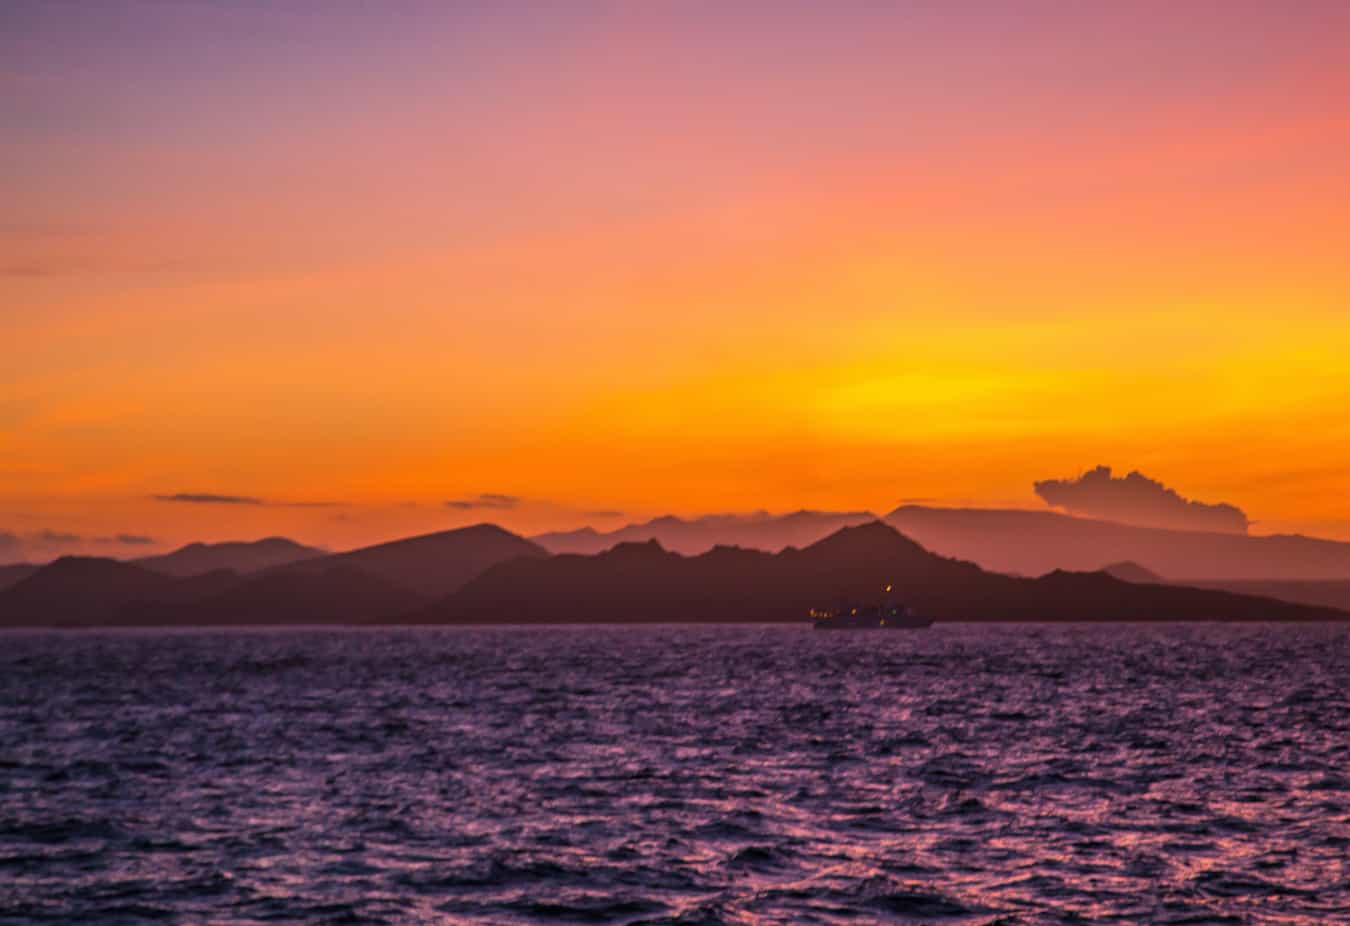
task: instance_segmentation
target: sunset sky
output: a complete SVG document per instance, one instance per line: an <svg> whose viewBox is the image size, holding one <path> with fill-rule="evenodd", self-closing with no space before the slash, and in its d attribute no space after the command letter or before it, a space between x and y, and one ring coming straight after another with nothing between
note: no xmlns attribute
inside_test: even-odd
<svg viewBox="0 0 1350 926"><path fill-rule="evenodd" d="M890 508L904 500L1042 508L1031 483L1103 464L1146 472L1194 499L1241 505L1260 533L1294 530L1350 540L1350 5L1343 2L1259 3L585 3L21 2L0 9L0 562L80 550L126 556L195 540L285 535L334 548L491 519L522 532L711 511Z"/></svg>

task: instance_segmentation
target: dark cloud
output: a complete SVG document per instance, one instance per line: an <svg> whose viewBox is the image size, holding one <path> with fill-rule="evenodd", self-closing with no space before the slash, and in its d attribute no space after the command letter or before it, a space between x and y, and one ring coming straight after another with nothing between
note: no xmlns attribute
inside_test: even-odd
<svg viewBox="0 0 1350 926"><path fill-rule="evenodd" d="M163 502L202 504L243 505L264 505L263 499L255 497L211 494L207 493L178 493L174 494L161 494L153 496L155 500Z"/></svg>
<svg viewBox="0 0 1350 926"><path fill-rule="evenodd" d="M1074 514L1131 524L1187 530L1246 534L1250 521L1242 510L1230 504L1209 504L1187 499L1161 483L1135 471L1123 477L1113 477L1111 467L1099 466L1074 479L1036 481L1034 490L1045 502Z"/></svg>
<svg viewBox="0 0 1350 926"><path fill-rule="evenodd" d="M112 544L134 546L152 545L156 542L154 538L148 536L124 533L120 533L112 536L96 538L96 542L102 544Z"/></svg>
<svg viewBox="0 0 1350 926"><path fill-rule="evenodd" d="M31 538L34 542L45 545L67 545L81 542L83 538L77 534L47 529L32 534Z"/></svg>
<svg viewBox="0 0 1350 926"><path fill-rule="evenodd" d="M202 493L179 493L175 494L158 494L153 496L155 501L200 504L235 505L299 508L331 508L348 506L348 502L328 501L296 501L270 500L257 497Z"/></svg>
<svg viewBox="0 0 1350 926"><path fill-rule="evenodd" d="M129 533L119 533L114 535L89 537L76 533L51 529L45 529L27 533L22 537L6 531L0 531L0 561L23 553L25 543L32 549L72 546L87 543L103 545L144 546L156 543L153 537Z"/></svg>
<svg viewBox="0 0 1350 926"><path fill-rule="evenodd" d="M458 510L492 509L503 510L517 508L522 500L518 496L494 493L481 493L472 498L452 500L445 502L445 506Z"/></svg>

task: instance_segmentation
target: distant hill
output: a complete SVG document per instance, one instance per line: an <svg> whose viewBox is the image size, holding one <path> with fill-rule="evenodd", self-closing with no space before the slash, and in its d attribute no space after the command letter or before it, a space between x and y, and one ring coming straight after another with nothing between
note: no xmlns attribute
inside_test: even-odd
<svg viewBox="0 0 1350 926"><path fill-rule="evenodd" d="M545 550L492 524L478 526L417 537L343 553L299 560L244 577L232 570L217 570L190 576L168 576L139 564L87 557L67 557L40 568L0 594L0 625L25 626L168 624L174 625L357 622L388 619L416 610L430 600L453 591L491 565L519 557L545 557Z"/></svg>
<svg viewBox="0 0 1350 926"><path fill-rule="evenodd" d="M303 561L270 571L274 573L299 574L326 573L335 568L352 568L430 599L447 595L494 564L519 557L545 557L547 550L494 524L481 524L475 526L418 536Z"/></svg>
<svg viewBox="0 0 1350 926"><path fill-rule="evenodd" d="M97 625L118 623L121 610L134 602L159 601L190 601L207 594L214 594L240 580L236 572L221 570L199 576L182 578L166 576L139 566L110 559L87 557L63 557L39 569L27 578L0 592L0 626L27 626Z"/></svg>
<svg viewBox="0 0 1350 926"><path fill-rule="evenodd" d="M1199 587L1224 590L1239 594L1257 595L1285 601L1321 607L1329 607L1350 611L1350 581L1306 581L1252 580L1248 581L1200 581L1193 584Z"/></svg>
<svg viewBox="0 0 1350 926"><path fill-rule="evenodd" d="M350 567L337 567L312 573L276 574L246 577L227 569L186 577L171 577L117 560L69 556L55 561L9 589L0 592L0 626L83 626L331 623L356 622L392 618L426 603L423 597Z"/></svg>
<svg viewBox="0 0 1350 926"><path fill-rule="evenodd" d="M135 564L166 575L181 576L197 575L223 569L229 569L241 573L253 572L327 555L327 551L302 545L285 538L274 537L250 542L192 543L170 553L132 560Z"/></svg>
<svg viewBox="0 0 1350 926"><path fill-rule="evenodd" d="M1293 535L1253 536L1130 526L1042 511L1006 509L957 509L902 506L885 517L886 522L935 552L976 562L986 569L1018 575L1040 575L1055 569L1089 571L1105 563L1130 561L1173 581L1265 579L1296 580L1350 579L1350 543Z"/></svg>
<svg viewBox="0 0 1350 926"><path fill-rule="evenodd" d="M598 532L589 527L573 531L546 533L530 538L552 553L570 553L593 554L609 549L620 543L655 540L668 550L689 555L701 553L720 545L741 547L776 552L790 546L806 546L842 528L876 520L875 515L865 512L826 512L804 510L778 516L765 513L712 515L688 520L669 515L608 532Z"/></svg>
<svg viewBox="0 0 1350 926"><path fill-rule="evenodd" d="M519 559L499 564L413 618L432 623L798 621L814 606L830 605L842 597L875 602L885 584L893 584L902 600L936 620L1018 621L1119 620L1273 620L1350 619L1350 614L1207 590L1125 583L1104 573L1054 572L1035 580L986 572L974 564L935 555L885 524L874 522L842 529L805 549L791 549L775 554L722 546L692 558L667 551L655 542L622 544L597 556L563 555L545 559Z"/></svg>
<svg viewBox="0 0 1350 926"><path fill-rule="evenodd" d="M385 580L349 566L338 566L318 572L274 573L249 578L187 602L134 602L120 610L119 623L164 625L168 624L217 625L337 623L353 623L390 619L410 611L425 603L425 599Z"/></svg>
<svg viewBox="0 0 1350 926"><path fill-rule="evenodd" d="M18 564L0 565L0 590L8 588L36 572L40 568L37 564L19 563Z"/></svg>
<svg viewBox="0 0 1350 926"><path fill-rule="evenodd" d="M1103 567L1101 571L1122 581L1138 584L1166 584L1166 580L1157 574L1132 561L1123 561Z"/></svg>
<svg viewBox="0 0 1350 926"><path fill-rule="evenodd" d="M1258 580L1192 580L1181 584L1193 587L1226 591L1238 594L1264 597L1286 602L1350 611L1350 580ZM1128 582L1143 584L1170 584L1168 580L1134 563L1122 562L1105 567L1102 571Z"/></svg>
<svg viewBox="0 0 1350 926"><path fill-rule="evenodd" d="M218 594L243 582L246 578L233 570L227 569L218 569L210 572L184 577L174 577L172 582L164 586L153 596L153 600L162 603L183 603L195 601L205 597Z"/></svg>
<svg viewBox="0 0 1350 926"><path fill-rule="evenodd" d="M792 621L802 619L809 607L832 604L841 597L874 601L887 583L908 603L937 620L1271 620L1350 619L1347 613L1217 590L1124 582L1105 573L1053 572L1034 580L987 572L974 564L935 555L887 525L875 522L842 529L805 549L789 548L777 554L724 546L690 558L664 550L657 542L621 544L601 554L548 556L530 542L488 524L293 564L249 577L225 569L190 577L170 577L127 562L68 556L39 569L0 594L0 626L39 626L137 624L224 624L391 621L468 622ZM427 606L428 597L407 587L410 580L424 588L451 588L451 592ZM486 571L473 577L476 566L489 561Z"/></svg>

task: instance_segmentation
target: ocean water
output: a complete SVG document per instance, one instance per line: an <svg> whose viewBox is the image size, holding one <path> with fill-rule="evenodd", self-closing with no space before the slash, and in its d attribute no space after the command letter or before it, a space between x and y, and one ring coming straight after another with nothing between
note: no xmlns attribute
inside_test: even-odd
<svg viewBox="0 0 1350 926"><path fill-rule="evenodd" d="M965 626L917 632L825 634L788 626L21 633L0 634L0 923L429 923L818 924L1350 923L1350 628L1330 626Z"/></svg>

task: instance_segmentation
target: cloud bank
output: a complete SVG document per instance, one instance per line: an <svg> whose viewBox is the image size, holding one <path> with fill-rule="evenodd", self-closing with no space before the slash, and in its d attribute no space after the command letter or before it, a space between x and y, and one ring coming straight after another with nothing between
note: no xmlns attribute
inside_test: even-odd
<svg viewBox="0 0 1350 926"><path fill-rule="evenodd" d="M520 497L511 495L495 493L481 493L470 498L450 500L445 502L446 507L458 510L473 510L482 509L507 510L517 508L521 501Z"/></svg>
<svg viewBox="0 0 1350 926"><path fill-rule="evenodd" d="M56 530L46 529L29 536L32 541L41 545L68 545L80 543L83 539L80 535Z"/></svg>
<svg viewBox="0 0 1350 926"><path fill-rule="evenodd" d="M264 506L271 507L306 508L322 508L343 507L348 503L333 501L296 501L270 500L252 496L206 493L153 494L152 499L162 502L213 505Z"/></svg>
<svg viewBox="0 0 1350 926"><path fill-rule="evenodd" d="M48 528L21 535L0 529L0 564L35 559L41 561L56 555L70 552L70 547L82 547L88 543L103 546L148 546L157 543L154 538L146 535L130 533L120 533L104 536L90 536Z"/></svg>
<svg viewBox="0 0 1350 926"><path fill-rule="evenodd" d="M139 546L152 545L157 543L153 537L142 535L124 533L120 533L109 537L99 537L95 538L95 542L103 544L112 544L134 546Z"/></svg>
<svg viewBox="0 0 1350 926"><path fill-rule="evenodd" d="M178 493L174 494L160 494L153 496L156 501L166 502L200 504L241 505L263 505L263 500L257 497L213 494L205 493Z"/></svg>
<svg viewBox="0 0 1350 926"><path fill-rule="evenodd" d="M1048 504L1073 514L1136 525L1184 530L1245 534L1251 521L1240 508L1226 503L1210 504L1187 499L1161 483L1134 470L1124 477L1114 477L1110 467L1099 466L1074 479L1049 479L1034 483L1035 492Z"/></svg>

